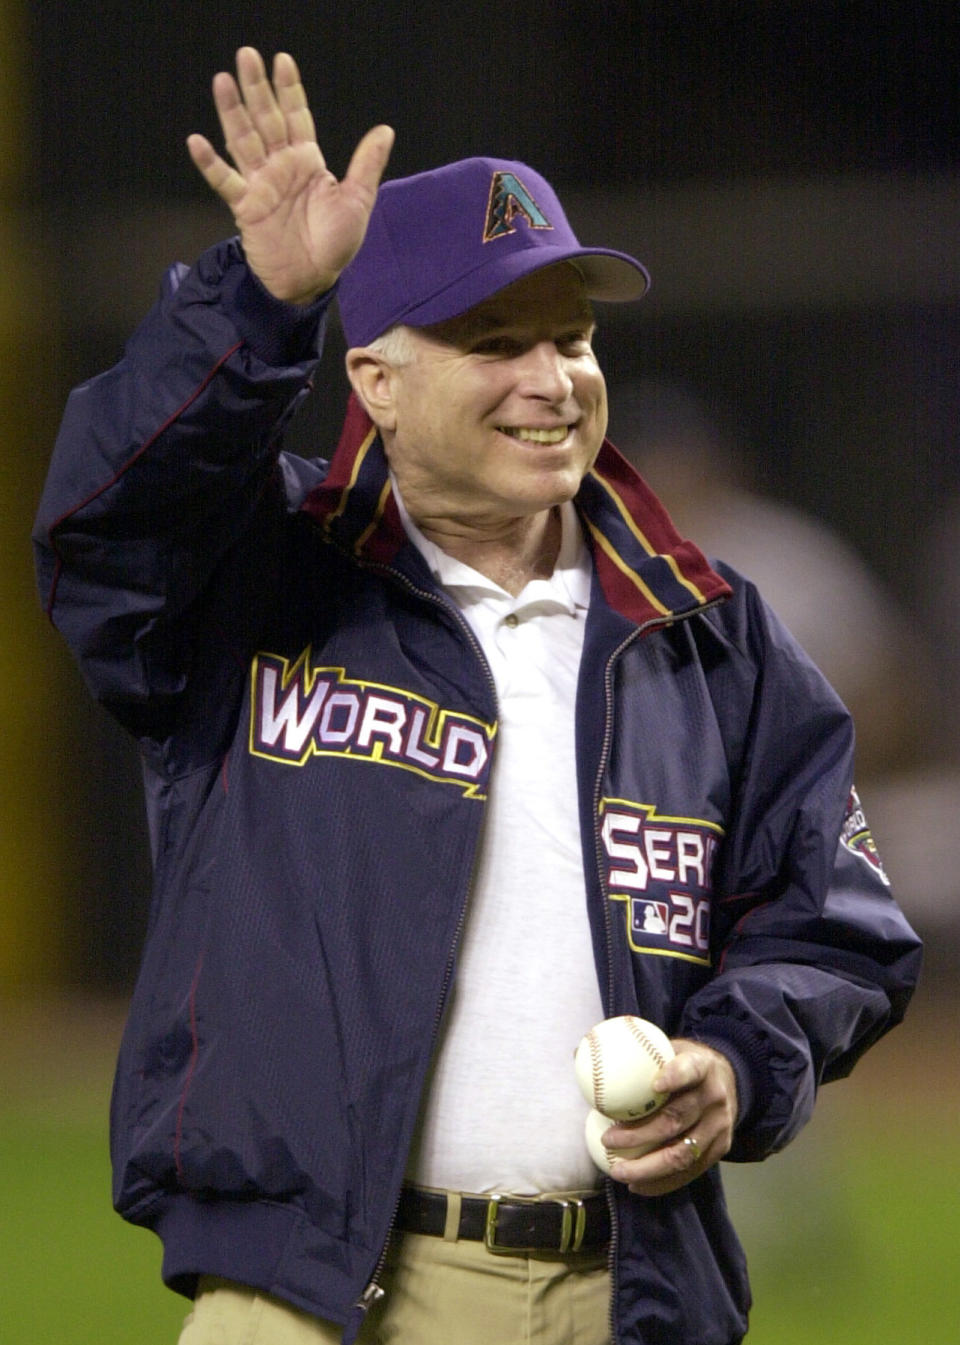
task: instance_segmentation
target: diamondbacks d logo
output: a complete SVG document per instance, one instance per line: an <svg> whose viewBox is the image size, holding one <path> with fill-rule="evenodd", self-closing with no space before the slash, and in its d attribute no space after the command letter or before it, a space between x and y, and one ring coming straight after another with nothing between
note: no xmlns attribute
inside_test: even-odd
<svg viewBox="0 0 960 1345"><path fill-rule="evenodd" d="M483 237L484 243L515 232L514 220L518 215L525 220L529 228L548 230L554 228L518 177L511 172L498 171L493 174Z"/></svg>

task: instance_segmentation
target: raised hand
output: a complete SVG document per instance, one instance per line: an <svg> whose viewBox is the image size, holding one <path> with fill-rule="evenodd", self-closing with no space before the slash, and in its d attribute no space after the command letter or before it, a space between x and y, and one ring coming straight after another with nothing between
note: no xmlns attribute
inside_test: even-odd
<svg viewBox="0 0 960 1345"><path fill-rule="evenodd" d="M371 129L360 141L340 182L327 167L316 138L314 124L295 60L285 52L275 55L272 85L259 52L246 46L237 52L237 80L224 71L213 77L213 97L233 167L219 155L205 137L195 134L186 140L190 156L209 185L231 208L250 268L273 295L288 302L307 303L330 288L362 243L380 180L393 144L394 132L384 124Z"/></svg>

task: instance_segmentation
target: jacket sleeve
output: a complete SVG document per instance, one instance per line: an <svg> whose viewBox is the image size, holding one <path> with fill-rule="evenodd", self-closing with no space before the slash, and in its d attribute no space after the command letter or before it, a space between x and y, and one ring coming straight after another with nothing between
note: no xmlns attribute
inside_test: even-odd
<svg viewBox="0 0 960 1345"><path fill-rule="evenodd" d="M852 782L854 733L849 715L823 678L751 588L744 599L744 639L754 671L751 715L739 779L735 820L716 873L721 912L716 929L717 974L686 1005L680 1033L725 1049L735 1064L740 1092L740 1116L731 1159L758 1159L783 1147L809 1118L820 1083L847 1075L867 1047L903 1017L920 969L920 943L893 898Z"/></svg>
<svg viewBox="0 0 960 1345"><path fill-rule="evenodd" d="M237 239L208 250L191 270L179 264L167 272L159 301L126 346L124 357L114 368L74 390L69 399L33 531L39 587L48 613L71 647L92 690L138 737L163 734L165 718L184 686L193 656L197 604L222 558L264 513L263 496L273 490L275 511L283 511L282 471L277 470L279 434L303 395L319 358L328 295L304 310L275 301L249 272Z"/></svg>

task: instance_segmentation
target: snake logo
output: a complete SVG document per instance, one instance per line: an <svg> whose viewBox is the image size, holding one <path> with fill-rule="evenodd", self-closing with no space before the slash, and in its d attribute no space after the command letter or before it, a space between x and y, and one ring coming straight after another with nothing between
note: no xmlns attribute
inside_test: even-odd
<svg viewBox="0 0 960 1345"><path fill-rule="evenodd" d="M514 233L516 229L514 221L517 216L522 217L529 228L550 230L554 227L548 220L527 189L514 173L505 171L495 171L492 178L483 237L483 243Z"/></svg>

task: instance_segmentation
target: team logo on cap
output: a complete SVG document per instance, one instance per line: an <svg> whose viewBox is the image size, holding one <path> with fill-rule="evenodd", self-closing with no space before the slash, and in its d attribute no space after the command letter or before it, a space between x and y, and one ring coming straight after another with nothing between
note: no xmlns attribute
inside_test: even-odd
<svg viewBox="0 0 960 1345"><path fill-rule="evenodd" d="M525 220L529 228L549 230L553 228L527 189L513 172L495 171L492 177L483 238L484 243L515 232L514 220L519 215Z"/></svg>

